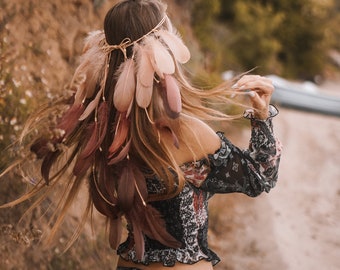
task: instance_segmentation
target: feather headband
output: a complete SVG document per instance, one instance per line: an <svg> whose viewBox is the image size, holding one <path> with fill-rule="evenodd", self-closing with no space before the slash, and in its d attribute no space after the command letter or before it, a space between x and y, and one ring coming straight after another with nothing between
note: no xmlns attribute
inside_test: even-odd
<svg viewBox="0 0 340 270"><path fill-rule="evenodd" d="M122 51L125 60L118 69L116 74L117 78L117 83L115 87L113 100L115 108L121 113L126 112L128 118L133 101L135 97L138 106L145 109L150 105L153 88L154 74L156 73L161 80L164 94L162 94L164 103L169 112L169 116L173 118L178 116L181 110L181 100L179 88L175 78L169 76L175 72L175 64L174 59L181 63L187 62L190 58L190 52L179 37L175 33L160 28L168 18L166 14L157 25L146 34L134 41L126 38L118 45L110 45L106 43L102 48L105 53L109 56L110 52L117 49ZM126 51L129 46L133 46L133 54L129 60Z"/></svg>
<svg viewBox="0 0 340 270"><path fill-rule="evenodd" d="M118 49L124 54L125 60L116 71L117 81L114 90L113 103L118 112L114 125L116 132L109 153L109 158L112 164L119 162L127 156L120 152L128 153L129 143L129 116L134 100L139 107L144 108L146 113L152 97L154 81L158 82L165 110L170 118L177 118L181 110L181 96L178 84L173 75L176 67L175 62L184 63L190 59L190 52L177 34L172 31L171 23L169 23L169 30L159 28L168 20L166 14L159 23L146 34L134 41L126 38L118 45L108 45L103 31L92 31L85 40L83 52L80 63L75 72L69 88L74 92L73 101L69 109L61 118L55 129L60 131L60 135L53 139L53 144L63 143L74 131L80 122L87 120L89 126L88 131L88 142L93 142L92 146L87 147L81 157L86 160L99 149L108 125L108 109L104 91L108 73L111 52ZM131 58L127 57L126 51L128 47L133 45L133 54ZM76 166L75 174L78 175L87 169ZM45 173L47 182L49 173ZM39 141L37 145L45 144ZM159 79L154 79L156 74ZM47 150L43 153L47 154Z"/></svg>

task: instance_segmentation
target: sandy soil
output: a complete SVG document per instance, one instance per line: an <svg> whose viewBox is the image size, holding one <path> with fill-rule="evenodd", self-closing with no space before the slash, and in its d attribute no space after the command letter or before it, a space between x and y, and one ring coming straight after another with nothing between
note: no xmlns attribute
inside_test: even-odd
<svg viewBox="0 0 340 270"><path fill-rule="evenodd" d="M278 185L268 194L263 194L255 199L235 194L213 198L211 204L212 212L221 205L230 205L234 210L232 214L224 215L220 212L219 220L230 226L216 229L217 233L224 229L223 236L215 237L214 229L209 240L223 261L215 269L241 270L245 269L278 270L333 270L340 269L340 231L339 227L340 219L340 154L340 118L305 112L284 108L280 108L280 114L274 121L276 133L284 145L284 149L281 162Z"/></svg>

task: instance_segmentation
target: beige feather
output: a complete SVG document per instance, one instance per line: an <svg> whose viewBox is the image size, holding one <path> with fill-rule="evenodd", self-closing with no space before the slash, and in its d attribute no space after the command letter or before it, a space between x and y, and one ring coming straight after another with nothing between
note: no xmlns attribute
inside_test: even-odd
<svg viewBox="0 0 340 270"><path fill-rule="evenodd" d="M136 83L135 80L135 73L134 60L130 58L125 61L121 65L118 70L118 79L115 87L115 91L113 97L114 105L118 111L122 112L126 112L129 108L134 97Z"/></svg>
<svg viewBox="0 0 340 270"><path fill-rule="evenodd" d="M136 95L136 101L139 107L146 109L150 104L152 96L154 75L155 71L152 65L150 60L149 55L144 47L139 45L140 44L135 44L134 47L136 51L137 59L136 57L137 63L137 72Z"/></svg>
<svg viewBox="0 0 340 270"><path fill-rule="evenodd" d="M181 38L177 35L171 32L164 30L160 30L156 33L158 37L159 35L162 39L167 45L172 52L176 60L181 63L185 63L189 61L190 57L190 52L188 48L186 47Z"/></svg>
<svg viewBox="0 0 340 270"><path fill-rule="evenodd" d="M104 37L104 33L101 31L97 31L89 34L89 36L85 39L85 43L82 56L80 60L80 63L75 72L71 84L71 88L76 88L77 90L75 97L75 103L78 104L82 102L85 98L89 98L93 97L97 85L103 77L104 70L106 63L106 53L102 49L100 44Z"/></svg>
<svg viewBox="0 0 340 270"><path fill-rule="evenodd" d="M85 119L98 107L99 101L102 95L102 88L97 94L96 96L88 105L81 116L80 115L79 121L83 121Z"/></svg>
<svg viewBox="0 0 340 270"><path fill-rule="evenodd" d="M151 36L145 38L145 42L146 46L150 51L149 52L151 63L155 71L158 75L159 77L163 79L164 78L164 74L173 74L175 71L175 66L174 61L171 55L166 48L162 45L160 41L155 38Z"/></svg>

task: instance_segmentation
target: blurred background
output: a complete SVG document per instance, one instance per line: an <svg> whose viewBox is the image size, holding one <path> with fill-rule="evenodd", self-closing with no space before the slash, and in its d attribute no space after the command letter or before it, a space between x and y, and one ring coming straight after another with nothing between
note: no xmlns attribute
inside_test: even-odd
<svg viewBox="0 0 340 270"><path fill-rule="evenodd" d="M192 53L192 60L186 66L196 85L203 87L213 86L225 79L257 67L253 73L271 77L277 89L272 101L281 111L274 121L276 134L284 145L278 183L274 190L255 199L236 194L214 196L210 204L210 224L209 239L211 248L219 254L222 260L215 268L222 270L271 270L340 269L340 232L339 228L340 218L340 87L340 0L168 0L168 13ZM42 104L46 104L60 94L70 80L82 50L82 42L88 32L101 28L105 14L115 1L101 0L0 0L0 173L20 155L22 149L15 144L23 127L24 120ZM40 243L41 234L48 232L48 217L52 210L43 204L19 225L18 221L30 203L25 203L11 209L0 209L0 269L112 269L114 258L113 251L109 249L105 234L105 224L98 214L93 226L87 225L79 240L64 254L62 249L79 217L78 213L84 198L79 198L79 205L74 206L65 223L55 246L44 249ZM15 199L28 188L15 171L0 179L0 204ZM236 145L247 147L249 136L248 123L242 120L215 127L224 130ZM226 105L226 110L232 113L236 108Z"/></svg>

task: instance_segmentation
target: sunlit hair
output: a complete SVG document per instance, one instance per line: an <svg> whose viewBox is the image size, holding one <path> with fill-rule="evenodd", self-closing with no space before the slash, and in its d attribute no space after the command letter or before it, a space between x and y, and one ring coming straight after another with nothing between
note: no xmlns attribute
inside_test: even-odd
<svg viewBox="0 0 340 270"><path fill-rule="evenodd" d="M43 157L47 152L49 157L44 159L41 170L44 178L37 182L32 191L17 200L6 205L11 206L30 198L37 194L42 190L46 190L43 196L31 207L35 207L58 186L62 186L63 194L56 206L56 210L54 214L56 221L50 235L51 240L61 225L67 211L76 197L85 178L89 180L89 200L79 227L71 240L70 244L76 239L87 217L91 212L91 208L94 203L97 210L108 218L110 226L110 243L112 247L116 248L120 236L113 235L117 224L113 221L131 212L149 211L151 206L145 207L148 202L173 197L181 191L185 183L185 179L181 170L168 146L160 138L160 128L164 127L175 134L181 144L191 149L185 137L181 132L181 127L188 124L179 117L169 118L161 96L161 84L156 77L153 89L151 102L147 109L140 108L134 100L129 115L129 137L131 141L127 160L109 165L107 159L117 126L117 119L119 114L113 103L114 88L117 83L117 71L127 58L132 57L134 46L128 46L125 57L121 50L114 50L110 51L108 67L103 94L103 101L109 110L101 114L98 110L82 121L77 121L77 125L66 138L54 145L47 140L59 130L51 128L46 130L47 121L51 122L52 115L52 127L63 116L74 100L74 93L58 100L47 108L41 110L27 122L22 138L35 138L36 130L40 130L39 137L30 148ZM159 1L145 0L125 0L120 2L108 11L104 21L104 30L107 45L117 45L127 38L132 41L138 40L159 24L166 15L166 6ZM226 82L210 90L204 90L193 87L187 78L180 64L175 60L175 72L173 76L179 84L182 106L182 113L194 116L204 120L228 120L234 118L214 109L213 104L225 103L230 101L227 97L230 92L230 83ZM128 165L139 170L133 178L158 176L165 188L162 193L144 195L145 183L141 185L140 178L123 190L119 188L121 175ZM107 127L103 136L103 140L91 157L85 156L79 163L79 157L89 142L88 136L93 134L91 128L97 124L98 117L107 117ZM91 90L92 95L84 100L79 106L89 106L100 87L97 83ZM159 28L175 32L168 17ZM68 113L71 118L81 114L77 109ZM189 140L200 143L193 130ZM134 217L127 216L128 221L135 222ZM192 149L193 160L196 158ZM142 213L148 217L149 212Z"/></svg>

